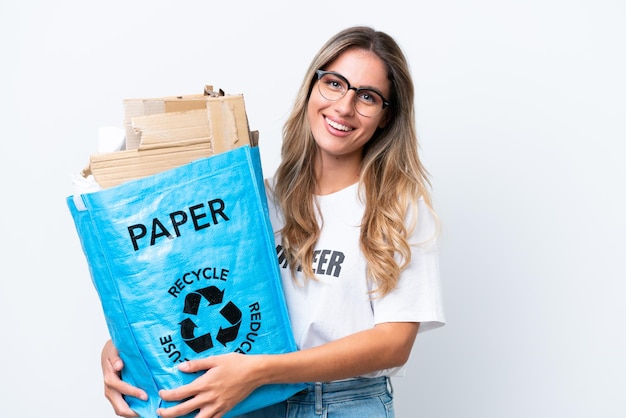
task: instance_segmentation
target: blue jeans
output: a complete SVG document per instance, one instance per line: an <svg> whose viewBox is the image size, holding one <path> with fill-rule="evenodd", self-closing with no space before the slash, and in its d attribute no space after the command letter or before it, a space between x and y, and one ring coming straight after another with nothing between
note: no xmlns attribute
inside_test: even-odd
<svg viewBox="0 0 626 418"><path fill-rule="evenodd" d="M262 409L238 416L236 418L353 418L394 418L393 399L393 390L389 378L384 377L376 378L359 378L335 382L321 382L309 383L307 388L297 393L285 401Z"/></svg>

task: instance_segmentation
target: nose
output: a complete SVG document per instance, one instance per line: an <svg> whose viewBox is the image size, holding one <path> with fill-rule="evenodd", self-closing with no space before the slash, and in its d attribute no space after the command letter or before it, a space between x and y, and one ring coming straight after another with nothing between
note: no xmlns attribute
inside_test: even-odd
<svg viewBox="0 0 626 418"><path fill-rule="evenodd" d="M336 101L334 106L337 111L341 114L345 114L349 115L354 113L355 109L355 100L356 88L350 87L346 93L340 98ZM351 92L352 89L355 92Z"/></svg>

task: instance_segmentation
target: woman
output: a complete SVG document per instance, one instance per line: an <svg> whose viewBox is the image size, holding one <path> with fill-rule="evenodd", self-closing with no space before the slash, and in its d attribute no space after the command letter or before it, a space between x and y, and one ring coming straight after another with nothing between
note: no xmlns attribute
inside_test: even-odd
<svg viewBox="0 0 626 418"><path fill-rule="evenodd" d="M241 355L233 353L184 363L180 367L183 372L205 372L190 384L159 393L164 400L184 401L175 406L157 411L162 418L176 417L199 409L197 417L221 417L261 384L309 382L308 389L279 404L243 416L248 417L303 417L330 416L393 417L393 398L389 377L402 374L418 333L444 324L436 247L438 220L432 209L426 172L419 159L414 117L414 89L406 59L396 42L386 34L367 27L352 27L338 33L325 44L312 61L283 132L282 160L275 177L267 182L268 199L279 252L284 291L298 352L275 355ZM102 359L106 395L119 416L135 416L121 394L143 398L146 393L123 382L118 375L124 365L110 341L103 348Z"/></svg>

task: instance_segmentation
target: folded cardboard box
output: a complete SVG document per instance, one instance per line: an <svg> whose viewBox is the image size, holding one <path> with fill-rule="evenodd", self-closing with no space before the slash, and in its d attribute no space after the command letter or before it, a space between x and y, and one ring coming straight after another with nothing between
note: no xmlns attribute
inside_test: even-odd
<svg viewBox="0 0 626 418"><path fill-rule="evenodd" d="M225 95L222 91L213 92L211 86L206 86L204 94L145 99L124 99L125 116L124 121L126 136L124 150L106 153L97 153L90 156L89 167L83 171L83 175L92 175L100 187L105 188L116 186L126 181L145 177L207 157L245 145L257 146L258 142L258 132L249 130L243 95Z"/></svg>

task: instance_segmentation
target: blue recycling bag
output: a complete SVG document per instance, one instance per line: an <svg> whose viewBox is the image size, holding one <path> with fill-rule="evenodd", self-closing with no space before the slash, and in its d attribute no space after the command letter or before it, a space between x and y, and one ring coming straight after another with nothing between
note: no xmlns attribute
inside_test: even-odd
<svg viewBox="0 0 626 418"><path fill-rule="evenodd" d="M282 291L273 234L269 219L258 148L247 145L154 175L95 192L69 196L67 202L89 266L91 278L100 299L109 332L125 364L121 379L148 392L148 402L127 396L129 406L144 418L156 417L156 408L175 405L159 398L158 391L190 383L200 374L181 373L176 367L183 361L234 352L248 354L292 352L296 350ZM225 416L231 417L282 401L305 387L300 384L278 384L259 387Z"/></svg>

